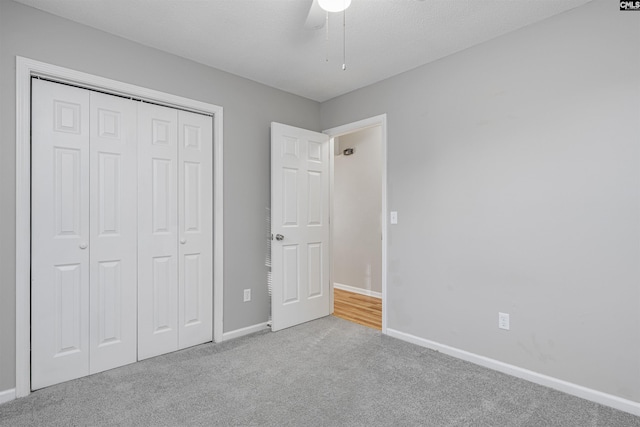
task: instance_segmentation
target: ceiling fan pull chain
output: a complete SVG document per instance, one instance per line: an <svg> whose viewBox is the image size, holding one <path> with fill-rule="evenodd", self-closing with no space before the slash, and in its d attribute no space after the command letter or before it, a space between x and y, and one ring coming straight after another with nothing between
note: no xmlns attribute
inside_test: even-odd
<svg viewBox="0 0 640 427"><path fill-rule="evenodd" d="M345 71L346 69L346 10L347 9L343 10L343 59L342 70Z"/></svg>
<svg viewBox="0 0 640 427"><path fill-rule="evenodd" d="M326 15L325 28L326 32L325 39L325 62L329 62L329 13L327 10Z"/></svg>

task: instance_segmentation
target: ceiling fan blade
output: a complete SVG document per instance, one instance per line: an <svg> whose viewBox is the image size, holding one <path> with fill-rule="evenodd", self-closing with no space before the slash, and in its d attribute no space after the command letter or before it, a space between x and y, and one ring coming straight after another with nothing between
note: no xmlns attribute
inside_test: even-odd
<svg viewBox="0 0 640 427"><path fill-rule="evenodd" d="M317 0L313 0L311 3L308 15L304 25L306 29L313 30L317 30L323 28L325 24L326 17L326 13L319 5Z"/></svg>

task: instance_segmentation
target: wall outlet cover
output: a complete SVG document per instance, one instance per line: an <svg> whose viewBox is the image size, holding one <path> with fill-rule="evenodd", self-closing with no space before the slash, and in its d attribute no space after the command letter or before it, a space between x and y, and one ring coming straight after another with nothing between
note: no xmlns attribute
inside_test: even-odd
<svg viewBox="0 0 640 427"><path fill-rule="evenodd" d="M510 314L506 313L499 312L499 315L498 326L500 329L509 330L510 328L510 322L509 315Z"/></svg>

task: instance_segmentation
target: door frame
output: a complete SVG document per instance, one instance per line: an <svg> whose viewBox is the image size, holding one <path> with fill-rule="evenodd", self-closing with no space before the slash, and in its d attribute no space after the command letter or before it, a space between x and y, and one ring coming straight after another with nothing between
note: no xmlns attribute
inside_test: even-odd
<svg viewBox="0 0 640 427"><path fill-rule="evenodd" d="M382 234L382 307L382 333L387 335L387 267L388 235L387 186L387 113L325 130L323 133L327 134L330 138L329 146L330 154L330 218L334 217L333 205L335 160L335 138L343 135L352 133L372 127L380 126L381 130L381 176L382 216L381 220ZM331 261L330 272L330 312L334 313L333 282L333 222L330 222L330 257Z"/></svg>
<svg viewBox="0 0 640 427"><path fill-rule="evenodd" d="M223 107L178 96L77 71L22 57L16 56L16 238L15 243L16 267L16 397L23 397L29 395L31 391L30 329L31 321L31 279L30 275L31 261L31 77L38 77L139 100L143 100L185 110L211 115L213 120L213 187L214 191L213 224L214 271L213 284L213 330L214 342L223 341L223 153Z"/></svg>

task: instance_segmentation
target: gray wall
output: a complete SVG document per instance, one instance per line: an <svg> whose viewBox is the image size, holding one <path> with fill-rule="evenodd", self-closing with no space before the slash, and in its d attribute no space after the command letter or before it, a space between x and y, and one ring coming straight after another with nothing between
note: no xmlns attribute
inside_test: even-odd
<svg viewBox="0 0 640 427"><path fill-rule="evenodd" d="M15 55L21 56L218 105L224 107L224 231L225 235L224 324L225 332L267 321L269 312L265 258L267 231L265 217L270 201L269 172L269 154L270 122L275 121L319 131L319 104L296 96L80 25L7 0L0 0L0 193L2 200L0 207L0 392L15 386L15 139ZM252 302L242 303L243 288L252 288Z"/></svg>
<svg viewBox="0 0 640 427"><path fill-rule="evenodd" d="M382 277L381 214L382 209L381 184L382 175L381 166L381 127L377 126L338 137L339 153L346 148L354 148L354 154L347 156L341 154L334 157L334 171L332 256L333 264L333 281L342 284L380 293L382 289L381 281Z"/></svg>
<svg viewBox="0 0 640 427"><path fill-rule="evenodd" d="M388 327L638 402L640 398L640 50L640 13L618 12L618 1L596 0L584 6L379 83L321 104L323 130L387 112L388 116L388 174L389 210L399 211L399 225L389 225ZM497 329L497 312L511 313L511 331Z"/></svg>
<svg viewBox="0 0 640 427"><path fill-rule="evenodd" d="M225 108L225 332L265 321L268 314L265 259L265 215L269 200L269 122L273 120L314 130L325 129L388 112L389 209L399 211L399 224L389 228L389 327L619 396L640 402L640 165L640 49L640 13L618 12L616 1L596 0L582 7L377 84L327 102L322 105L64 20L6 0L0 0L0 194L4 202L0 205L0 391L14 387L15 141L15 54L215 104ZM497 311L511 313L511 332L497 330ZM242 288L252 287L253 302L241 304Z"/></svg>

